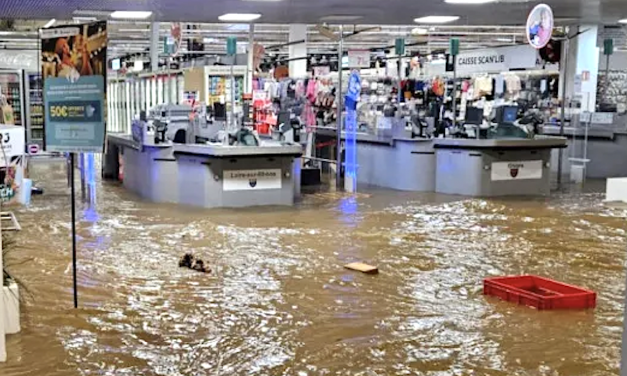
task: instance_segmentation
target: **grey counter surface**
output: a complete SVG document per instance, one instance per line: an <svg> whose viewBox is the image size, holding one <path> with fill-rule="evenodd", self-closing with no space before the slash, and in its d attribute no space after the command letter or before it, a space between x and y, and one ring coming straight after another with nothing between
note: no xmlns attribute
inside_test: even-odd
<svg viewBox="0 0 627 376"><path fill-rule="evenodd" d="M412 138L408 135L404 136L389 136L379 135L362 132L357 132L357 142L382 144L386 145L393 146L396 141L413 142L429 142L433 141L432 139L422 138ZM336 129L332 127L314 127L317 134L331 136L335 137L337 133ZM343 131L341 135L342 139L346 139L346 132Z"/></svg>
<svg viewBox="0 0 627 376"><path fill-rule="evenodd" d="M302 156L302 146L291 144L253 147L249 146L232 146L212 145L188 144L186 145L174 145L174 154L189 154L214 157L241 157L264 156L271 155Z"/></svg>
<svg viewBox="0 0 627 376"><path fill-rule="evenodd" d="M545 137L547 138L529 139L445 139L434 139L434 148L451 148L474 149L497 149L501 148L524 149L551 148L562 148L566 146L567 142L567 138L555 137Z"/></svg>
<svg viewBox="0 0 627 376"><path fill-rule="evenodd" d="M189 154L202 155L216 157L235 157L242 156L246 157L253 156L276 155L289 155L298 156L302 155L302 148L300 145L284 144L275 144L269 143L258 147L240 146L207 145L199 144L176 144L166 143L155 145L144 145L144 147L157 148L172 148L174 154ZM129 147L138 150L140 145L133 140L131 135L121 134L108 134L108 140L118 145Z"/></svg>
<svg viewBox="0 0 627 376"><path fill-rule="evenodd" d="M108 134L107 137L109 142L113 142L119 145L129 147L134 149L139 150L139 144L133 140L132 135L124 134ZM152 144L144 145L144 147L163 148L170 148L174 145L171 143L166 143L162 144Z"/></svg>
<svg viewBox="0 0 627 376"><path fill-rule="evenodd" d="M613 139L615 136L615 134L623 134L627 132L620 130L615 130L610 128L604 127L591 127L588 131L588 138L598 138ZM584 137L586 133L585 128L577 127L564 127L564 137L568 138L577 137ZM560 126L549 125L542 128L542 132L544 135L555 136L560 136Z"/></svg>

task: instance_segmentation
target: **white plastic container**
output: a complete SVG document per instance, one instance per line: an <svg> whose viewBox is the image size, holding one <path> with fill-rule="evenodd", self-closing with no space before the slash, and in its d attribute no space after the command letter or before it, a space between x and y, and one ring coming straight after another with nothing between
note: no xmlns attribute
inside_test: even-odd
<svg viewBox="0 0 627 376"><path fill-rule="evenodd" d="M22 205L26 205L26 206L30 204L32 191L32 180L30 179L25 179L27 178L23 179L22 185L20 193L20 202Z"/></svg>
<svg viewBox="0 0 627 376"><path fill-rule="evenodd" d="M4 305L2 314L0 314L4 319L4 330L5 334L14 334L19 333L21 329L20 324L20 306L19 289L17 284L13 282L8 286L3 286L3 301Z"/></svg>
<svg viewBox="0 0 627 376"><path fill-rule="evenodd" d="M607 178L606 199L607 202L622 202L627 203L627 178Z"/></svg>

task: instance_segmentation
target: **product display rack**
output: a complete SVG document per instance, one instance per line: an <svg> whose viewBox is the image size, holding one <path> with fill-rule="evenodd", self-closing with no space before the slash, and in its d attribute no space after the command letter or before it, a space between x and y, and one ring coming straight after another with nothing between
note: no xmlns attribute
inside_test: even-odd
<svg viewBox="0 0 627 376"><path fill-rule="evenodd" d="M37 73L27 73L25 82L26 86L26 91L25 95L26 101L26 107L28 111L26 118L26 139L28 144L36 144L43 148L44 144L44 132L45 122L43 104L43 88L41 75Z"/></svg>
<svg viewBox="0 0 627 376"><path fill-rule="evenodd" d="M0 93L7 99L8 103L13 108L14 120L16 126L24 126L24 112L25 114L22 75L22 71L0 71Z"/></svg>
<svg viewBox="0 0 627 376"><path fill-rule="evenodd" d="M206 104L211 106L215 103L225 103L227 112L227 118L230 118L230 114L236 112L241 111L244 81L244 77L246 73L246 66L208 66L204 68L205 86L205 92ZM234 101L235 108L231 110L231 82L235 82ZM233 75L234 80L231 80L231 75Z"/></svg>
<svg viewBox="0 0 627 376"><path fill-rule="evenodd" d="M181 103L183 96L183 76L182 71L172 71L168 73L163 72L123 76L109 79L108 86L108 93L109 99L108 103L109 117L107 128L109 132L130 132L130 126L132 119L142 111L147 111L154 106L165 103Z"/></svg>

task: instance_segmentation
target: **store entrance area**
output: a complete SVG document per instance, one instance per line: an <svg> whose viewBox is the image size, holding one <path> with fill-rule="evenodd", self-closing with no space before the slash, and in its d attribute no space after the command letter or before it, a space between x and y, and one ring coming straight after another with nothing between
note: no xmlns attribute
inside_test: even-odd
<svg viewBox="0 0 627 376"><path fill-rule="evenodd" d="M39 163L32 166L32 176L48 192L45 198L34 197L30 208L18 210L23 229L15 238L27 262L14 269L28 287L22 310L22 334L8 337L9 361L0 365L0 375L280 375L571 375L602 376L618 374L623 305L626 210L602 207L600 193L556 193L547 199L476 199L430 194L369 191L353 196L332 192L309 193L294 207L207 210L144 202L115 183L97 184L98 205L78 207L79 263L78 274L80 309L72 310L67 187L64 163ZM540 312L482 296L482 279L489 276L521 274L559 275L563 281L599 291L597 311L571 312ZM214 272L208 275L178 268L178 258L190 250L205 259ZM352 260L363 260L379 266L379 276L356 274L341 267Z"/></svg>

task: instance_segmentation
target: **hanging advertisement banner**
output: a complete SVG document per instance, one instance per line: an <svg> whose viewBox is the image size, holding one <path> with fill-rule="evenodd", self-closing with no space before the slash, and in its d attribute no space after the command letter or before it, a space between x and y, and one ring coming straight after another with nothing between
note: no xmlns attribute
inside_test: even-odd
<svg viewBox="0 0 627 376"><path fill-rule="evenodd" d="M537 54L536 50L526 45L521 45L517 46L512 46L461 52L456 58L456 68L458 73L488 73L492 72L496 73L505 72L513 69L517 70L522 69L532 69L536 68Z"/></svg>
<svg viewBox="0 0 627 376"><path fill-rule="evenodd" d="M43 29L40 31L41 43L42 71L44 83L43 95L45 112L45 143L47 151L60 152L103 152L105 133L106 70L107 66L106 54L107 50L107 23L103 21L90 24Z"/></svg>
<svg viewBox="0 0 627 376"><path fill-rule="evenodd" d="M532 47L536 49L540 49L546 46L551 39L554 25L554 16L551 7L545 4L539 4L532 10L528 16L526 27L527 40Z"/></svg>
<svg viewBox="0 0 627 376"><path fill-rule="evenodd" d="M370 50L348 50L348 68L370 68Z"/></svg>
<svg viewBox="0 0 627 376"><path fill-rule="evenodd" d="M20 126L0 125L0 174L3 178L0 182L0 201L5 204L15 203L19 201L22 184L23 185L25 140L24 128Z"/></svg>

